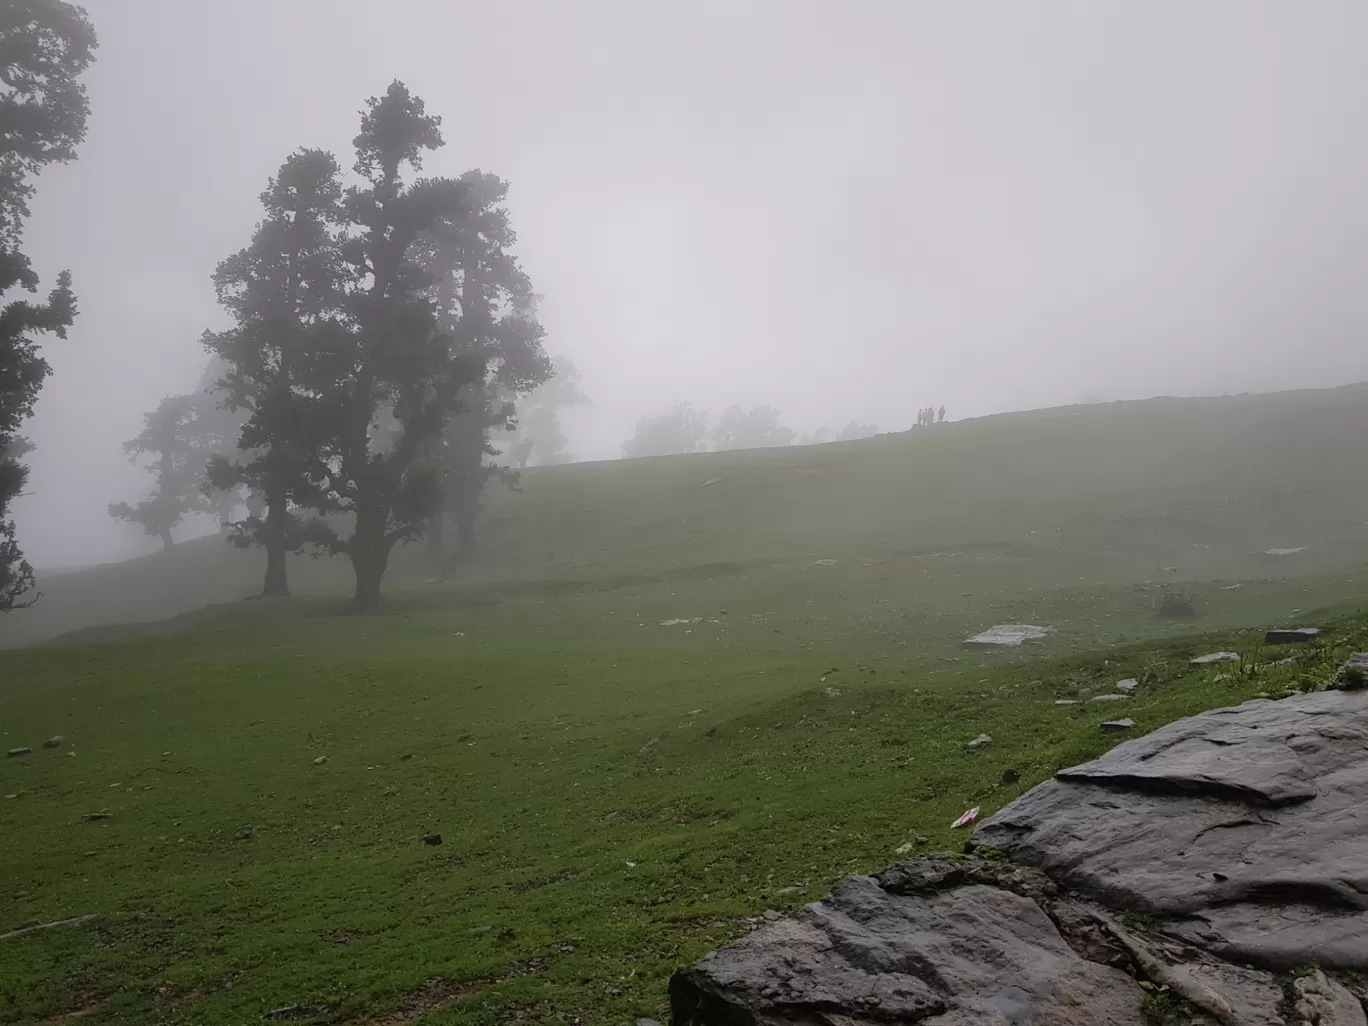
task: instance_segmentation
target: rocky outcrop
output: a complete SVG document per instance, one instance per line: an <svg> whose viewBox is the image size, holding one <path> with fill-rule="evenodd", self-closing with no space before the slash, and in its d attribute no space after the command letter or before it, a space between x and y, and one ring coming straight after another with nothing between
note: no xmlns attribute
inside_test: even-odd
<svg viewBox="0 0 1368 1026"><path fill-rule="evenodd" d="M1094 762L1063 771L978 826L973 839L983 854L926 858L894 865L879 876L845 879L825 898L676 974L670 986L674 1026L849 1026L917 1022L930 1026L1136 1024L1162 1019L1299 1026L1365 1026L1363 974L1368 974L1368 692L1325 692L1207 712L1122 744Z"/></svg>

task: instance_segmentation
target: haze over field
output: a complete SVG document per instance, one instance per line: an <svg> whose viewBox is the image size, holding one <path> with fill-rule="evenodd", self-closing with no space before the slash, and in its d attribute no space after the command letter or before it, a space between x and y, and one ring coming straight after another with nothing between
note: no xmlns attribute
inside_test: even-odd
<svg viewBox="0 0 1368 1026"><path fill-rule="evenodd" d="M1357 280L1368 259L1364 123L1368 72L1359 55L1368 9L1346 2L1072 3L700 3L671 8L637 3L243 0L230 5L154 0L88 0L102 46L86 78L93 109L77 163L49 169L40 180L26 244L45 283L69 265L81 311L68 341L44 346L54 369L26 433L36 444L28 495L15 505L19 539L38 567L73 566L146 551L140 531L105 516L106 502L138 496L146 483L118 449L163 396L192 389L205 364L199 333L225 325L209 279L216 263L248 241L266 178L301 144L348 155L361 102L399 76L443 118L447 143L424 173L453 176L475 166L507 178L518 253L539 294L548 350L576 363L593 406L566 412L569 447L580 459L616 458L637 421L686 401L716 417L729 405L773 405L799 434L856 420L902 431L926 404L947 406L952 418L1085 400L1331 385L1368 377L1368 302Z"/></svg>

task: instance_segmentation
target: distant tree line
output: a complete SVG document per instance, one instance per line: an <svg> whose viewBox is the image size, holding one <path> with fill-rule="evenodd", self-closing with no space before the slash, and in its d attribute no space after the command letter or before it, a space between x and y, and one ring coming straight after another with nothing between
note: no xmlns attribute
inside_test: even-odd
<svg viewBox="0 0 1368 1026"><path fill-rule="evenodd" d="M639 421L634 436L623 444L622 451L625 458L670 455L706 451L710 440L714 450L766 448L794 444L807 445L872 437L879 432L878 426L851 421L833 437L825 426L799 438L795 431L779 423L780 412L772 406L757 406L748 411L738 405L727 408L713 427L709 428L707 415L684 402L667 413Z"/></svg>

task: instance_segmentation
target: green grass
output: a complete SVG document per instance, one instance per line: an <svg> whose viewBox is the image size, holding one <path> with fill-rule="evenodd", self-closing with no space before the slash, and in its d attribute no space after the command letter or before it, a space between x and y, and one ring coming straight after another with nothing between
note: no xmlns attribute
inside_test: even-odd
<svg viewBox="0 0 1368 1026"><path fill-rule="evenodd" d="M819 558L872 564L898 583L897 593L925 598L1142 580L1211 581L1333 572L1368 559L1368 385L1336 389L1214 399L1156 400L991 417L858 442L532 469L524 475L522 492L494 491L481 522L482 558L441 585L420 544L398 552L386 584L390 598L430 599L564 593L565 589L682 582L702 568L808 568ZM24 644L110 623L162 620L212 603L235 601L261 589L261 552L241 553L213 536L139 561L42 578L43 599L35 608L0 619L0 645ZM290 568L297 595L332 596L346 590L350 573L344 561L299 557ZM1265 549L1305 547L1306 553L1280 558L1258 556Z"/></svg>
<svg viewBox="0 0 1368 1026"><path fill-rule="evenodd" d="M172 555L56 578L27 628L5 625L12 643L72 630L59 646L0 652L0 747L32 746L34 754L0 762L0 932L82 915L90 920L0 939L0 1022L46 1022L85 1009L85 1022L243 1024L290 1006L294 1022L385 1023L618 1023L663 1013L668 973L745 930L748 918L820 897L838 876L883 867L904 844L919 852L963 844L947 824L973 804L988 814L1056 771L1116 744L1099 721L1128 714L1141 733L1185 714L1328 677L1333 661L1368 638L1358 605L1367 568L1362 390L1003 417L851 445L560 468L528 475L525 494L497 496L487 516L488 556L456 579L434 584L416 549L402 558L382 617L338 616L346 567L301 562L298 599L194 607L250 592L257 568L213 538ZM1324 618L1337 626L1336 648L1253 674L1188 666L1199 650L1257 648L1258 628ZM1017 652L972 652L959 646L967 634L1006 620L1052 624L1058 632ZM1130 702L1056 707L1130 675L1145 682ZM1174 622L1155 615L1175 589L1194 603L1196 619ZM1301 557L1258 557L1264 547L1312 545ZM179 615L139 626L98 624ZM1315 461L1293 458L1314 441Z"/></svg>
<svg viewBox="0 0 1368 1026"><path fill-rule="evenodd" d="M1249 649L1258 636L1228 632L1071 654L1068 633L1028 653L969 654L941 643L946 624L888 609L881 624L854 610L831 634L730 611L700 625L660 627L643 595L611 593L370 619L268 616L237 628L102 646L26 650L5 656L4 747L25 743L37 752L1 763L0 830L0 930L94 913L89 922L0 940L0 1021L30 1022L92 1007L91 1022L244 1023L283 1006L315 1007L317 1021L379 1022L427 1006L431 1023L562 1022L577 1012L601 1023L661 1012L668 972L743 930L745 917L819 897L837 876L885 865L903 843L928 851L963 841L946 826L968 806L993 810L1063 766L1095 756L1118 739L1097 729L1120 704L1053 706L1133 675L1146 683L1124 709L1142 732L1182 715L1328 675L1326 668L1279 667L1247 680L1223 667L1194 672L1186 658L1214 646ZM1340 649L1366 636L1357 617L1341 613ZM972 751L964 743L986 731L994 744ZM57 732L67 739L62 751L38 747ZM444 836L441 848L421 843L430 830ZM1079 599L1096 616L1100 594Z"/></svg>

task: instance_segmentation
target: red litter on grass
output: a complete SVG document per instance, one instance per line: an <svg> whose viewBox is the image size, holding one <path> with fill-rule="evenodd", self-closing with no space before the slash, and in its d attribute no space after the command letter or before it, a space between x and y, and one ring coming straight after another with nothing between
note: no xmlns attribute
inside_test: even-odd
<svg viewBox="0 0 1368 1026"><path fill-rule="evenodd" d="M976 806L968 810L955 821L951 826L952 830L965 827L972 825L977 821L981 808Z"/></svg>

